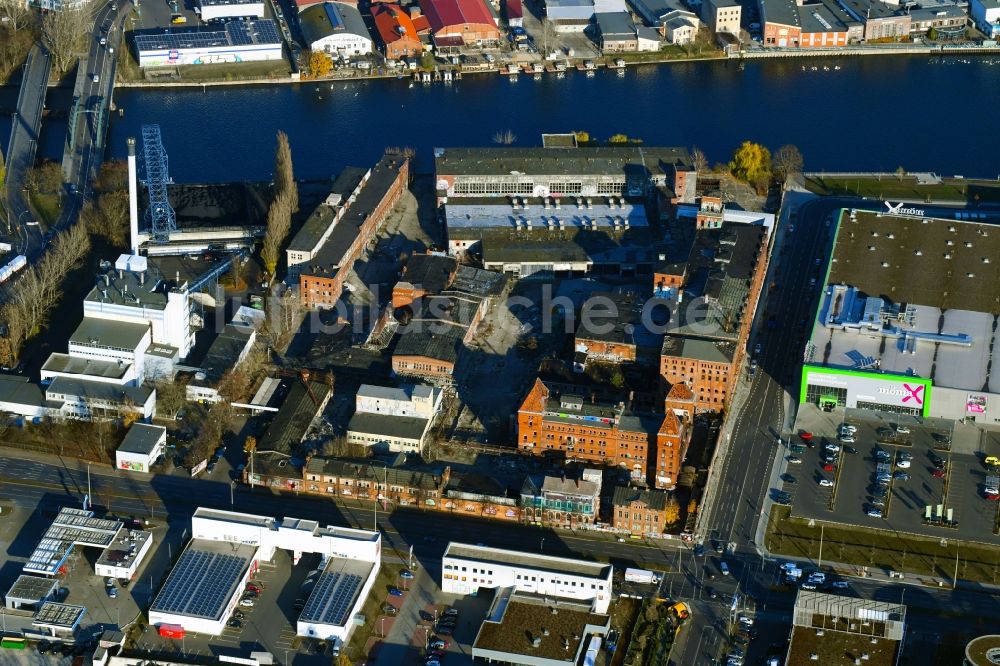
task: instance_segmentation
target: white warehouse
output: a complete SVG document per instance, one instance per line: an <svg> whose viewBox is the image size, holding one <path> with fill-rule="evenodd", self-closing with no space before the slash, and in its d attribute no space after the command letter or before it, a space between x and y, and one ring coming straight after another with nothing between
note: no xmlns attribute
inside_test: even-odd
<svg viewBox="0 0 1000 666"><path fill-rule="evenodd" d="M479 588L504 588L513 587L516 591L591 603L593 612L601 614L607 613L611 601L613 566L609 564L549 556L517 551L512 551L452 542L448 547L442 559L442 592L463 595L475 593Z"/></svg>
<svg viewBox="0 0 1000 666"><path fill-rule="evenodd" d="M264 5L263 0L197 0L196 11L200 16L202 21L206 22L245 18L264 18Z"/></svg>
<svg viewBox="0 0 1000 666"><path fill-rule="evenodd" d="M282 519L199 507L192 518L192 539L156 597L149 612L149 624L179 626L186 631L214 635L221 634L231 613L237 606L247 583L258 569L260 562L270 561L278 548L292 551L294 563L304 553L319 553L325 561L324 569L297 622L298 635L345 641L349 636L355 615L359 613L378 574L381 552L380 533L332 526L322 527L314 521L288 518Z"/></svg>

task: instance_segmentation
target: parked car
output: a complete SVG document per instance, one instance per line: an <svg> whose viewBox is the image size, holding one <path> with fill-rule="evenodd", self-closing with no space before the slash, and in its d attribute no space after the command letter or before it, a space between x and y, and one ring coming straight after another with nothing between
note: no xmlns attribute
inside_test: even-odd
<svg viewBox="0 0 1000 666"><path fill-rule="evenodd" d="M442 615L447 617L448 616L454 616L458 617L459 613L458 609L451 607L444 611Z"/></svg>
<svg viewBox="0 0 1000 666"><path fill-rule="evenodd" d="M835 485L833 481L828 479L821 479L818 484L822 487L832 487Z"/></svg>
<svg viewBox="0 0 1000 666"><path fill-rule="evenodd" d="M411 580L414 578L414 574L408 570L404 569L399 574L400 578L407 580Z"/></svg>
<svg viewBox="0 0 1000 666"><path fill-rule="evenodd" d="M835 467L834 464L826 463L828 464L823 465L822 469L827 472L831 472L835 471Z"/></svg>
<svg viewBox="0 0 1000 666"><path fill-rule="evenodd" d="M912 461L913 457L912 453L905 451L899 451L897 454L897 460L908 460Z"/></svg>
<svg viewBox="0 0 1000 666"><path fill-rule="evenodd" d="M834 443L826 443L823 448L827 451L836 453L841 451L841 446Z"/></svg>
<svg viewBox="0 0 1000 666"><path fill-rule="evenodd" d="M800 464L802 463L802 459L800 457L792 455L788 457L788 462L791 464Z"/></svg>
<svg viewBox="0 0 1000 666"><path fill-rule="evenodd" d="M893 479L897 481L906 481L910 479L910 476L907 472L898 471L893 474Z"/></svg>
<svg viewBox="0 0 1000 666"><path fill-rule="evenodd" d="M705 547L701 544L696 544L694 547L694 555L697 557L701 557L705 555Z"/></svg>
<svg viewBox="0 0 1000 666"><path fill-rule="evenodd" d="M909 434L911 431L909 427L904 425L899 424L895 424L895 431L900 434Z"/></svg>
<svg viewBox="0 0 1000 666"><path fill-rule="evenodd" d="M117 598L118 594L117 593L117 588L113 585L107 586L107 591L108 597L113 599Z"/></svg>
<svg viewBox="0 0 1000 666"><path fill-rule="evenodd" d="M443 635L449 636L453 634L454 627L450 626L443 626L439 625L436 629L436 633Z"/></svg>
<svg viewBox="0 0 1000 666"><path fill-rule="evenodd" d="M400 597L404 596L404 592L395 587L391 587L388 592L389 596Z"/></svg>
<svg viewBox="0 0 1000 666"><path fill-rule="evenodd" d="M258 585L252 582L248 582L245 587L246 591L250 592L251 591L258 594L262 592L262 588Z"/></svg>
<svg viewBox="0 0 1000 666"><path fill-rule="evenodd" d="M877 518L882 518L883 516L881 509L877 508L869 508L867 511L867 516Z"/></svg>
<svg viewBox="0 0 1000 666"><path fill-rule="evenodd" d="M231 618L227 623L227 627L239 629L242 628L242 624L240 620L235 618Z"/></svg>
<svg viewBox="0 0 1000 666"><path fill-rule="evenodd" d="M781 478L785 483L792 484L796 484L797 480L795 476L789 473L784 473L786 474L782 474Z"/></svg>
<svg viewBox="0 0 1000 666"><path fill-rule="evenodd" d="M896 461L896 466L901 469L906 469L910 467L912 463L908 460L900 459Z"/></svg>
<svg viewBox="0 0 1000 666"><path fill-rule="evenodd" d="M446 650L450 646L450 642L446 640L442 639L435 639L431 641L429 646L431 649L442 650Z"/></svg>
<svg viewBox="0 0 1000 666"><path fill-rule="evenodd" d="M847 423L843 423L840 427L840 431L848 433L853 434L857 432L857 426Z"/></svg>
<svg viewBox="0 0 1000 666"><path fill-rule="evenodd" d="M945 472L943 470L939 469L935 469L933 470L932 471L932 476L939 478L943 478L945 476Z"/></svg>
<svg viewBox="0 0 1000 666"><path fill-rule="evenodd" d="M251 608L255 606L255 601L251 598L243 598L238 604L243 607Z"/></svg>
<svg viewBox="0 0 1000 666"><path fill-rule="evenodd" d="M390 615L394 615L398 613L398 609L391 604L386 603L383 607L383 612Z"/></svg>
<svg viewBox="0 0 1000 666"><path fill-rule="evenodd" d="M259 596L258 592L252 589L247 589L243 594L243 598L256 598Z"/></svg>
<svg viewBox="0 0 1000 666"><path fill-rule="evenodd" d="M729 576L730 572L728 565L725 561L719 561L719 569L723 576Z"/></svg>
<svg viewBox="0 0 1000 666"><path fill-rule="evenodd" d="M846 581L834 581L831 585L832 588L837 589L848 589L850 584Z"/></svg>
<svg viewBox="0 0 1000 666"><path fill-rule="evenodd" d="M851 454L856 454L859 452L858 451L855 447L851 446L844 446L843 449L846 453Z"/></svg>
<svg viewBox="0 0 1000 666"><path fill-rule="evenodd" d="M849 433L842 433L838 436L840 441L846 443L850 443L852 444L856 442L856 439L853 434Z"/></svg>

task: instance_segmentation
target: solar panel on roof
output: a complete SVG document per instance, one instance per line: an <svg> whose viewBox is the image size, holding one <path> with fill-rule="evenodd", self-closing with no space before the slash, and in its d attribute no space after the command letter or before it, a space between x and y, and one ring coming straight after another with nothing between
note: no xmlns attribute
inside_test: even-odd
<svg viewBox="0 0 1000 666"><path fill-rule="evenodd" d="M248 21L234 20L226 23L221 30L203 31L188 30L181 32L134 36L136 47L141 51L172 49L236 46L244 46L256 44L280 44L281 40L275 22L271 20Z"/></svg>
<svg viewBox="0 0 1000 666"><path fill-rule="evenodd" d="M363 582L362 576L354 574L346 574L339 572L327 572L322 575L304 609L301 616L303 620L342 626Z"/></svg>
<svg viewBox="0 0 1000 666"><path fill-rule="evenodd" d="M162 612L215 619L219 615L233 588L247 564L247 559L242 556L187 549L175 566L155 601L151 610Z"/></svg>

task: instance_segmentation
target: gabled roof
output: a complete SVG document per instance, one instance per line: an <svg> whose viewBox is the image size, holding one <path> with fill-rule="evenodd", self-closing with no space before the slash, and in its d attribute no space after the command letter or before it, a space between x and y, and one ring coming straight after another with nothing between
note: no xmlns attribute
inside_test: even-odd
<svg viewBox="0 0 1000 666"><path fill-rule="evenodd" d="M428 20L432 29L436 32L447 26L467 24L484 24L496 27L496 22L484 0L420 0L420 8Z"/></svg>
<svg viewBox="0 0 1000 666"><path fill-rule="evenodd" d="M643 503L651 510L661 511L666 507L667 492L662 490L648 489L620 486L616 486L613 498L613 506L626 506L633 502L637 501Z"/></svg>
<svg viewBox="0 0 1000 666"><path fill-rule="evenodd" d="M667 399L678 400L691 400L695 397L692 391L685 383L677 383L672 385L666 397Z"/></svg>
<svg viewBox="0 0 1000 666"><path fill-rule="evenodd" d="M389 44L405 38L419 41L418 33L413 21L410 17L399 5L386 3L377 3L372 5L372 14L376 28L383 43Z"/></svg>

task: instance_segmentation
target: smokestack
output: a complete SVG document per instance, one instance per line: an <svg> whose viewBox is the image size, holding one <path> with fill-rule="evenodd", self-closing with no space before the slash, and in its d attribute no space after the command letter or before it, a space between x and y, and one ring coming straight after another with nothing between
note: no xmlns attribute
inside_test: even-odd
<svg viewBox="0 0 1000 666"><path fill-rule="evenodd" d="M138 201L137 170L135 148L135 138L130 136L127 140L128 154L129 207L130 233L131 255L138 255L139 251L138 228Z"/></svg>

